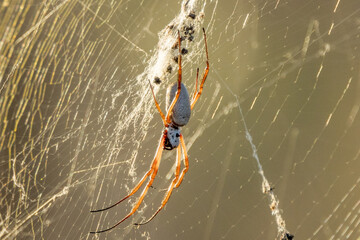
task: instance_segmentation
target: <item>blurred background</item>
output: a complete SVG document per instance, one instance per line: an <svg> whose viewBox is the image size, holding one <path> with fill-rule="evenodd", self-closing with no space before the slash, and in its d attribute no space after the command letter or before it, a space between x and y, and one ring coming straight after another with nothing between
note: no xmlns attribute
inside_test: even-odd
<svg viewBox="0 0 360 240"><path fill-rule="evenodd" d="M253 156L255 150L278 203L281 215L286 224L286 229L298 239L360 239L360 142L359 138L360 76L360 7L358 0L302 1L268 0L260 1L239 0L138 1L65 1L0 0L0 239L279 239L278 226L270 208L269 196L263 192L259 166ZM202 94L193 111L189 124L182 129L189 156L190 167L181 186L175 190L165 208L147 225L136 227L132 224L148 218L159 208L164 194L171 181L177 151L164 151L159 172L142 205L132 217L111 231L93 236L88 232L109 228L127 215L139 194L106 212L90 214L90 210L106 207L121 199L134 187L149 167L163 130L162 122L153 103L148 80L154 85L161 108L165 111L166 87L177 79L177 64L172 59L177 53L171 48L177 29L185 25L194 27L194 38L182 42L188 53L183 55L183 83L193 92L197 66L202 71L206 64L202 27L206 29L210 62L210 71ZM253 149L246 135L252 136Z"/></svg>

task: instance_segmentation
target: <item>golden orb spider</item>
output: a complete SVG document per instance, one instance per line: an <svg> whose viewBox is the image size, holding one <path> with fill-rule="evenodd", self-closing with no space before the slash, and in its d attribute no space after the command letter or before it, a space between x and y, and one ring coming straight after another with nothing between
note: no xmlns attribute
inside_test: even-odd
<svg viewBox="0 0 360 240"><path fill-rule="evenodd" d="M154 158L150 168L145 174L140 181L132 190L128 195L119 201L112 205L103 209L93 210L90 212L99 212L107 210L119 204L137 192L148 177L149 180L141 195L129 214L113 226L107 229L91 232L89 233L100 233L108 231L116 227L135 213L141 204L148 190L152 184L158 171L163 150L163 149L170 150L177 148L177 158L175 176L168 189L158 210L147 221L140 223L135 223L135 225L143 225L149 222L161 211L168 201L174 188L179 187L189 167L188 157L183 137L180 131L181 127L186 125L190 119L191 111L201 94L209 71L209 62L207 44L205 29L203 28L206 56L206 66L198 92L197 88L198 82L199 68L197 68L197 72L195 88L193 95L190 102L189 94L184 84L182 84L181 51L181 42L180 33L178 30L178 47L179 51L178 64L178 81L167 89L167 108L168 110L166 116L162 112L156 99L154 93L151 83L149 82L156 107L163 121L165 128L162 135ZM181 149L183 150L185 167L180 174Z"/></svg>

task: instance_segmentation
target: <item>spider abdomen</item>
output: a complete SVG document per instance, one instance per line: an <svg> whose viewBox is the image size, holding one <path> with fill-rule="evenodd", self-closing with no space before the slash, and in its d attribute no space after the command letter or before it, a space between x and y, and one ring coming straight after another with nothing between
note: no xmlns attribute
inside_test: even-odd
<svg viewBox="0 0 360 240"><path fill-rule="evenodd" d="M171 115L171 119L174 124L180 127L186 125L188 122L190 118L191 114L191 108L190 103L189 94L187 89L183 83L181 83L181 89L179 97L172 111ZM177 91L177 82L170 86L168 87L166 97L166 108L168 109L172 102L174 98Z"/></svg>

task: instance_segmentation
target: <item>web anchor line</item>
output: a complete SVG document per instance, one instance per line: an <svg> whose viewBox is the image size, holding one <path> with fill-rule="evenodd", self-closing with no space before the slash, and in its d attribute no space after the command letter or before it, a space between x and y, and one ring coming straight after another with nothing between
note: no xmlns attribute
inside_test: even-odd
<svg viewBox="0 0 360 240"><path fill-rule="evenodd" d="M277 227L278 225L278 240L290 240L294 239L294 235L291 234L286 228L286 224L284 219L282 218L279 207L279 201L275 195L273 191L274 188L270 186L269 182L265 176L259 157L257 153L257 148L253 142L252 137L248 129L240 104L238 97L228 86L224 81L222 81L225 85L228 91L235 97L239 110L245 131L247 141L250 143L252 150L252 155L255 159L257 163L258 168L258 172L262 178L262 189L264 194L268 195L269 203L270 208L273 216L275 216Z"/></svg>
<svg viewBox="0 0 360 240"><path fill-rule="evenodd" d="M263 193L268 195L270 203L269 205L273 215L275 216L276 221L278 228L278 235L280 240L291 240L295 237L286 230L286 226L285 221L282 217L280 213L279 205L279 201L275 195L273 191L274 188L270 186L269 182L265 176L257 151L256 147L253 142L252 137L247 127L245 120L237 95L236 95L231 92L235 97L238 105L241 117L244 127L246 134L246 138L250 144L252 148L252 155L255 159L257 163L258 169L258 173L261 175L262 179L262 185Z"/></svg>

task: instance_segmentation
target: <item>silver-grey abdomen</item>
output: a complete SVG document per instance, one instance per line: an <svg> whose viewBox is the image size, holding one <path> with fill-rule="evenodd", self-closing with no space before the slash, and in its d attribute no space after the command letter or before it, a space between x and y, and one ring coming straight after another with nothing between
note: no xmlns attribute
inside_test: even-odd
<svg viewBox="0 0 360 240"><path fill-rule="evenodd" d="M173 123L174 123L178 126L183 126L187 124L190 118L191 114L191 108L190 103L189 94L185 85L181 83L181 90L178 101L176 103L173 109L171 116ZM166 109L168 109L171 103L174 98L177 91L177 82L172 85L168 87L166 97Z"/></svg>

